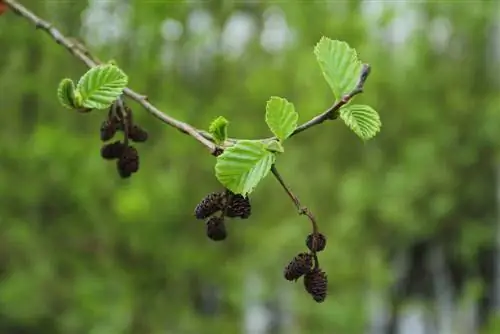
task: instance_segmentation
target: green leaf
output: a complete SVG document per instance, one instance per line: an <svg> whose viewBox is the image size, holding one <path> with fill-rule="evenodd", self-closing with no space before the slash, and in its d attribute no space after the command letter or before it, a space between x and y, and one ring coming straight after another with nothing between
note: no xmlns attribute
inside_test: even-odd
<svg viewBox="0 0 500 334"><path fill-rule="evenodd" d="M65 107L69 109L74 109L78 108L77 101L75 95L75 86L73 81L68 78L64 78L59 84L57 91L57 96L60 103Z"/></svg>
<svg viewBox="0 0 500 334"><path fill-rule="evenodd" d="M289 137L297 127L298 118L298 114L295 110L294 105L283 98L272 96L268 101L266 107L266 112L265 119L268 126L277 138L283 141Z"/></svg>
<svg viewBox="0 0 500 334"><path fill-rule="evenodd" d="M345 42L336 40L332 40L326 37L322 37L315 47L314 52L320 67L327 82L331 88L337 100L341 98L352 91L355 87L359 78L362 68L362 63L358 58L356 50L352 48Z"/></svg>
<svg viewBox="0 0 500 334"><path fill-rule="evenodd" d="M265 145L267 150L276 153L284 153L284 148L280 142L276 140L272 140L265 143Z"/></svg>
<svg viewBox="0 0 500 334"><path fill-rule="evenodd" d="M222 116L220 116L213 120L209 127L209 131L210 133L213 137L216 143L216 144L220 144L224 143L228 136L227 129L229 122L227 119Z"/></svg>
<svg viewBox="0 0 500 334"><path fill-rule="evenodd" d="M366 140L373 138L380 130L382 125L379 115L373 108L367 105L349 105L340 109L340 117L351 130L358 135L361 139Z"/></svg>
<svg viewBox="0 0 500 334"><path fill-rule="evenodd" d="M123 90L128 84L128 77L122 70L115 66L110 64L105 64L94 67L85 73L80 79L77 85L77 89L81 95L83 106L87 108L99 109L103 109L107 108L122 94Z"/></svg>
<svg viewBox="0 0 500 334"><path fill-rule="evenodd" d="M258 184L268 173L275 160L275 154L267 150L265 144L259 141L241 140L234 145L226 149L221 155L217 157L217 162L215 166L216 177L222 185L237 194L241 194L245 196L252 192Z"/></svg>

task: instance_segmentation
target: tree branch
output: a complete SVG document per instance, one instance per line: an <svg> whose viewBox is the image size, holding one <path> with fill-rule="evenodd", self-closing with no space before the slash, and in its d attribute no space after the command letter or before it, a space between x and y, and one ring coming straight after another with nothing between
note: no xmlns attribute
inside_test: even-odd
<svg viewBox="0 0 500 334"><path fill-rule="evenodd" d="M99 64L98 60L80 45L69 38L64 36L59 30L55 28L49 23L40 18L16 1L12 0L4 0L4 3L16 14L32 22L38 30L40 29L47 33L56 43L61 45L65 48L78 59L84 63L89 67L93 67ZM147 97L136 92L129 88L124 88L124 94L141 105L145 109L154 116L163 122L194 138L210 150L211 154L216 154L218 150L216 145L209 139L204 136L195 128L188 124L171 117L162 112L148 101Z"/></svg>
<svg viewBox="0 0 500 334"><path fill-rule="evenodd" d="M14 13L34 24L36 28L46 32L57 44L61 45L77 58L89 67L93 67L101 63L96 57L92 56L90 52L81 44L73 39L65 36L48 22L42 19L14 0L3 0L3 3L7 5ZM168 125L194 138L208 149L212 155L216 156L222 153L224 147L219 147L213 142L213 138L208 132L197 129L189 124L181 121L169 116L161 111L148 101L147 96L138 93L129 88L125 88L122 93L138 103L151 114ZM356 95L362 93L365 82L370 72L370 65L364 64L356 87L350 92L324 112L301 125L292 133L292 137L312 127L320 124L328 120L333 120L338 118L340 108L346 104ZM309 209L301 204L299 200L285 183L274 165L273 164L271 171L282 187L293 202L297 209L300 215L304 215L308 217L312 225L313 233L318 234L318 227L315 218ZM232 144L238 140L237 138L229 138L226 143ZM274 137L270 137L262 140L277 139Z"/></svg>
<svg viewBox="0 0 500 334"><path fill-rule="evenodd" d="M337 102L324 112L301 125L297 127L295 131L290 135L292 136L296 135L316 125L318 125L328 120L334 120L338 118L340 108L346 104L355 96L363 92L364 85L370 73L371 69L368 64L363 64L363 65L357 84L353 90L348 94L344 96Z"/></svg>

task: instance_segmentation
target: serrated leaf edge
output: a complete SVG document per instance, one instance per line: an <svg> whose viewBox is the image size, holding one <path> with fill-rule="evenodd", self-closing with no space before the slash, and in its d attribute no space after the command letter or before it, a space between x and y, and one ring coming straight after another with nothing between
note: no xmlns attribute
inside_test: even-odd
<svg viewBox="0 0 500 334"><path fill-rule="evenodd" d="M294 104L286 99L281 97L275 96L271 96L267 102L266 105L265 121L271 131L276 137L282 141L286 140L293 132L297 128L298 118L298 113L296 112ZM285 109L289 106L291 106L292 112L286 114L280 118L280 124L285 124L291 118L295 119L291 121L294 125L293 129L291 129L287 132L282 131L278 131L269 120L271 115L270 111L271 109L271 104L274 101L279 101L281 105L279 109ZM283 132L283 136L282 134L276 132Z"/></svg>
<svg viewBox="0 0 500 334"><path fill-rule="evenodd" d="M91 101L88 100L91 95L87 92L89 86L95 86L94 80L98 78L99 74L103 75L102 81L104 81L115 71L119 73L117 77L123 80L122 88L119 94L117 94L116 98L122 94L123 90L127 86L128 82L128 76L117 66L110 64L101 64L91 68L84 74L80 78L77 84L76 89L80 92L82 99L82 106L89 108L99 109L103 109L109 107L114 101L109 102L106 98L103 99L101 95L93 96ZM93 91L99 91L99 88L94 88Z"/></svg>
<svg viewBox="0 0 500 334"><path fill-rule="evenodd" d="M356 104L342 107L339 112L341 118L348 127L359 137L363 140L367 140L371 139L377 135L381 131L382 124L379 113L375 109L368 105ZM353 111L357 111L357 113L363 113L368 114L366 110L370 110L370 115L374 115L375 117L364 118L363 121L371 125L373 130L367 132L366 129L362 129L359 125L359 119L355 119L353 116Z"/></svg>

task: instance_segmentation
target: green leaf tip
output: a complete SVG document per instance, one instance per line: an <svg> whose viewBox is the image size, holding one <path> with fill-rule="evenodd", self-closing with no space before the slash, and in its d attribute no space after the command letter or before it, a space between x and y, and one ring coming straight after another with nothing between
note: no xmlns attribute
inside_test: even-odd
<svg viewBox="0 0 500 334"><path fill-rule="evenodd" d="M64 78L59 84L57 91L57 96L59 101L61 105L69 109L75 109L79 107L79 105L75 95L75 86L73 81L68 78Z"/></svg>
<svg viewBox="0 0 500 334"><path fill-rule="evenodd" d="M380 130L382 125L379 114L371 107L367 105L349 105L340 109L340 117L351 130L359 137L363 140L368 140L374 137Z"/></svg>
<svg viewBox="0 0 500 334"><path fill-rule="evenodd" d="M229 122L227 119L222 116L220 116L215 119L212 122L209 127L209 131L210 133L213 137L216 144L221 144L225 142L228 136L228 130L227 130Z"/></svg>
<svg viewBox="0 0 500 334"><path fill-rule="evenodd" d="M340 99L345 95L351 92L356 86L363 64L358 58L356 50L350 47L345 41L333 40L323 36L314 48L314 53L319 64L321 70L336 99Z"/></svg>
<svg viewBox="0 0 500 334"><path fill-rule="evenodd" d="M215 167L215 173L217 178L222 185L235 193L245 196L251 193L261 181L266 177L275 161L275 154L269 151L264 143L259 141L245 140L240 140L234 145L226 149L221 155L217 157L217 161Z"/></svg>
<svg viewBox="0 0 500 334"><path fill-rule="evenodd" d="M267 101L265 119L269 128L277 138L283 141L289 137L297 127L298 115L293 104L284 98L273 96Z"/></svg>
<svg viewBox="0 0 500 334"><path fill-rule="evenodd" d="M98 109L107 109L122 93L128 83L128 77L121 69L114 65L110 64L102 64L94 67L87 71L79 80L76 89L80 92L82 99L82 105L87 108Z"/></svg>

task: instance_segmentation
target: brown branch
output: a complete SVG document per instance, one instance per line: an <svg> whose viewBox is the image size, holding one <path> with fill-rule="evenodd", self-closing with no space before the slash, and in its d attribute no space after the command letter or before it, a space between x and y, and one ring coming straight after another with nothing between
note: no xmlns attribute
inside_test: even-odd
<svg viewBox="0 0 500 334"><path fill-rule="evenodd" d="M275 165L272 165L271 170L272 173L290 198L294 204L297 210L300 215L304 215L308 217L310 221L312 226L313 234L317 234L319 231L317 223L311 211L306 207L302 205L297 196L295 196L291 190L286 184L277 169Z"/></svg>
<svg viewBox="0 0 500 334"><path fill-rule="evenodd" d="M50 23L42 19L14 0L3 0L3 3L7 5L14 13L34 24L36 29L40 29L48 34L57 44L61 45L77 58L89 67L93 67L102 63L86 49L84 45L72 38L66 37L57 29L53 27ZM148 101L147 96L138 93L129 88L125 88L122 93L138 103L151 114L168 125L192 137L209 149L212 155L217 156L222 153L224 147L219 147L214 143L211 135L205 131L197 129L189 124L181 121L169 116L161 111ZM340 108L346 104L356 95L362 93L365 82L370 72L370 65L364 64L356 87L349 93L324 112L301 125L293 132L291 136L296 135L312 127L320 124L328 120L333 120L338 118ZM312 225L313 234L318 234L318 227L315 218L309 209L301 204L299 200L285 183L274 165L273 164L271 171L282 187L295 205L300 215L304 215L308 217ZM239 139L234 138L228 138L227 143L232 144ZM274 137L262 140L277 139Z"/></svg>
<svg viewBox="0 0 500 334"><path fill-rule="evenodd" d="M65 48L78 59L84 63L89 67L93 67L99 65L98 60L89 53L80 43L76 43L70 38L64 36L59 30L55 28L49 23L40 18L16 1L12 0L4 0L4 3L16 14L26 19L34 24L36 28L46 32L56 43L61 45ZM136 92L129 88L125 88L123 92L127 96L138 103L150 113L163 122L194 138L210 150L212 154L217 153L217 146L211 140L200 134L198 130L190 125L169 116L161 111L148 101L147 97Z"/></svg>

